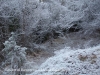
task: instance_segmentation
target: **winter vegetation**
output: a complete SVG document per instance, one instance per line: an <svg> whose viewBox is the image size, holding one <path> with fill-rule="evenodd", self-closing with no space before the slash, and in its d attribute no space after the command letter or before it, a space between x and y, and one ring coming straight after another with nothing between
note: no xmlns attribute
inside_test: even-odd
<svg viewBox="0 0 100 75"><path fill-rule="evenodd" d="M4 60L6 61L2 62L2 66L4 67L10 64L12 66L9 68L14 69L21 69L21 68L26 60L26 52L24 51L28 48L22 47L21 47L17 45L15 40L16 36L14 33L10 33L13 35L6 41L5 41L4 45L5 47L2 51L4 58ZM16 73L22 75L21 74L20 72L18 73L18 72ZM12 74L13 74L13 73L12 72Z"/></svg>
<svg viewBox="0 0 100 75"><path fill-rule="evenodd" d="M99 75L100 73L100 64L99 66L100 60L100 9L100 1L98 0L0 0L0 75ZM31 72L28 70L31 69Z"/></svg>

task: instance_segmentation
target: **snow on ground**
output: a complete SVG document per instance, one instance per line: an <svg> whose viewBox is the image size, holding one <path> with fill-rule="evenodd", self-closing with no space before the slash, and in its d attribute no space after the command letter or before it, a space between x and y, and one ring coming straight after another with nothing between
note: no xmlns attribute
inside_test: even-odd
<svg viewBox="0 0 100 75"><path fill-rule="evenodd" d="M59 50L61 51L56 51L54 56L51 57L44 62L40 67L40 68L31 74L28 75L100 75L100 45L95 47L85 49L71 50L71 49L67 47L66 48Z"/></svg>

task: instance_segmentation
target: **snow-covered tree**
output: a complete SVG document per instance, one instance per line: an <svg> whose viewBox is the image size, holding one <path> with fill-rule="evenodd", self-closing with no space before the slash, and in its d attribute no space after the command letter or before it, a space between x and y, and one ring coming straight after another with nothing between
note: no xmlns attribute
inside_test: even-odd
<svg viewBox="0 0 100 75"><path fill-rule="evenodd" d="M21 68L24 64L26 60L26 54L25 50L28 49L26 47L22 47L17 45L16 42L15 37L16 39L16 35L12 32L11 34L13 35L6 41L5 40L4 46L6 47L2 50L4 54L5 58L5 60L4 65L8 65L7 64L11 65L11 69L20 69L20 71L15 73L18 73L16 74L20 73L21 73ZM22 74L18 74L20 75Z"/></svg>

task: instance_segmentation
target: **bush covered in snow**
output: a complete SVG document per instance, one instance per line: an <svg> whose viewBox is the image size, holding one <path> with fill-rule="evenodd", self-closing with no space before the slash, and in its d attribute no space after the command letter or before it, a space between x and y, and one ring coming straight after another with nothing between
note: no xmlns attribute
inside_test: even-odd
<svg viewBox="0 0 100 75"><path fill-rule="evenodd" d="M44 42L50 38L57 38L60 34L62 37L63 33L63 30L65 33L63 34L66 34L66 32L74 32L82 30L82 29L86 31L91 34L92 32L92 30L98 27L99 27L99 0L91 0L93 1L87 0L82 1L80 0L45 0L5 0L3 1L1 0L0 11L0 18L4 20L2 20L1 19L0 24L8 26L8 31L17 31L19 29L18 33L23 33L24 30L25 36L26 38L31 39L34 41L31 43L40 43ZM60 28L58 30L58 27L62 27ZM24 41L24 43L26 43L28 42ZM25 46L24 44L22 45ZM90 32L91 30L91 33Z"/></svg>
<svg viewBox="0 0 100 75"><path fill-rule="evenodd" d="M13 32L12 35L7 41L5 41L4 45L5 47L2 51L5 58L5 60L2 65L4 66L9 65L11 65L12 70L13 69L17 69L22 67L20 66L24 66L23 65L26 60L26 54L25 50L28 49L26 47L22 47L17 45L15 40L16 36Z"/></svg>

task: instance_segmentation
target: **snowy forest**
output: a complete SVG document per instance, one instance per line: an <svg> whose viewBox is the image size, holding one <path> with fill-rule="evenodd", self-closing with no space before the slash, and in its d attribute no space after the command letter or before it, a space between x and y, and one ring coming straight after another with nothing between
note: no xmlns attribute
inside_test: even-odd
<svg viewBox="0 0 100 75"><path fill-rule="evenodd" d="M0 0L0 75L100 75L100 0Z"/></svg>

